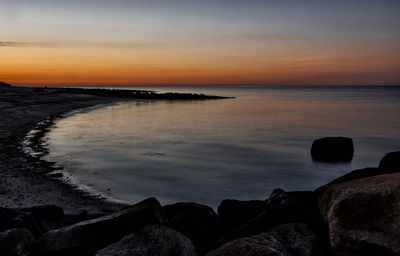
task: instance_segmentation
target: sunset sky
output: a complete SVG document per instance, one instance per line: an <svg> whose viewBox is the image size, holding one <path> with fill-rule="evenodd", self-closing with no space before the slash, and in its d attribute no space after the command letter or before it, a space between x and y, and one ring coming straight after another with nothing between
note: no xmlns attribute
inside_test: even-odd
<svg viewBox="0 0 400 256"><path fill-rule="evenodd" d="M71 0L67 1L47 0L0 0L0 80L18 85L83 85L300 85L387 85L400 84L400 0L329 0L325 1L275 0L130 0Z"/></svg>

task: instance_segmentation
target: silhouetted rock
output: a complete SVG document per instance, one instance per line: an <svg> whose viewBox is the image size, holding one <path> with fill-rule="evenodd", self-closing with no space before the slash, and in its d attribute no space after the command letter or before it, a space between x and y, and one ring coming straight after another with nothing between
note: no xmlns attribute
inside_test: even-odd
<svg viewBox="0 0 400 256"><path fill-rule="evenodd" d="M11 209L3 208L0 207L0 232L7 231L5 230L12 229L27 229L31 231L35 236L35 237L39 237L42 233L42 231L39 225L33 217L28 214L22 213L16 210Z"/></svg>
<svg viewBox="0 0 400 256"><path fill-rule="evenodd" d="M217 239L220 235L220 222L218 216L211 207L194 203L175 203L177 204L168 205L163 207L168 221L168 226L180 232L189 238L194 244L199 251L200 251L211 242Z"/></svg>
<svg viewBox="0 0 400 256"><path fill-rule="evenodd" d="M393 174L378 175L371 177L356 179L344 182L323 186L317 190L319 195L318 199L321 212L329 226L329 233L332 249L336 255L350 255L354 256L361 255L400 255L400 173L391 173Z"/></svg>
<svg viewBox="0 0 400 256"><path fill-rule="evenodd" d="M351 161L353 157L354 149L353 142L351 138L343 137L326 137L324 138L318 139L313 142L311 149L311 153L313 160L325 162L334 162L347 161Z"/></svg>
<svg viewBox="0 0 400 256"><path fill-rule="evenodd" d="M286 192L281 189L273 191L270 198L266 202L266 210L254 218L245 223L235 230L226 235L217 242L211 245L208 249L214 249L226 243L235 239L256 235L268 231L275 226L287 223L304 223L309 224L322 239L320 243L328 246L328 242L324 240L327 234L327 228L319 211L317 197L312 191Z"/></svg>
<svg viewBox="0 0 400 256"><path fill-rule="evenodd" d="M64 213L63 209L57 206L53 205L40 205L42 206L38 206L20 209L19 211L25 214L27 214L33 217L35 221L39 226L41 230L43 233L51 230L52 229L56 228L58 222L60 222L64 217Z"/></svg>
<svg viewBox="0 0 400 256"><path fill-rule="evenodd" d="M64 212L62 208L54 205L39 205L41 206L36 206L27 208L23 208L18 211L20 211L31 215L36 218L41 219L45 219L54 223L56 223L60 221L64 218Z"/></svg>
<svg viewBox="0 0 400 256"><path fill-rule="evenodd" d="M327 186L334 184L341 183L358 179L380 175L388 174L393 173L400 172L400 167L399 169L391 168L386 169L384 168L377 168L371 167L373 168L367 168L354 170L351 172L338 178L319 188L315 190L317 192Z"/></svg>
<svg viewBox="0 0 400 256"><path fill-rule="evenodd" d="M55 230L49 231L40 238L37 250L40 255L64 256L71 255L77 256L80 255L90 255L110 244L118 241L123 237L150 224L162 223L162 219L161 206L156 199L150 198L128 208L112 214L96 219L82 222Z"/></svg>
<svg viewBox="0 0 400 256"><path fill-rule="evenodd" d="M3 82L0 81L0 87L5 87L9 88L13 86L12 85L7 83Z"/></svg>
<svg viewBox="0 0 400 256"><path fill-rule="evenodd" d="M272 229L268 232L259 234L254 236L237 239L228 243L217 249L207 254L207 256L224 256L228 255L245 256L253 256L257 255L270 256L306 256L317 255L318 252L316 236L307 224L283 224L285 225L278 226Z"/></svg>
<svg viewBox="0 0 400 256"><path fill-rule="evenodd" d="M28 251L32 245L35 240L32 233L26 229L13 229L0 233L0 256L21 256L28 255Z"/></svg>
<svg viewBox="0 0 400 256"><path fill-rule="evenodd" d="M50 205L44 205L42 206L37 206L28 208L18 209L12 209L0 208L0 232L8 229L17 228L29 229L36 237L40 236L44 233L50 230L55 228L57 223L63 219L64 214L62 208L56 206Z"/></svg>
<svg viewBox="0 0 400 256"><path fill-rule="evenodd" d="M84 221L95 219L105 216L105 214L93 214L81 213L83 214L69 215L65 216L65 218L57 224L57 228L59 228L71 225Z"/></svg>
<svg viewBox="0 0 400 256"><path fill-rule="evenodd" d="M386 154L381 160L379 164L379 167L382 168L400 168L400 151L396 151L398 152L391 152Z"/></svg>
<svg viewBox="0 0 400 256"><path fill-rule="evenodd" d="M194 247L192 243L188 238L174 230L158 225L148 225L141 230L133 233L125 237L119 242L112 244L97 252L96 256L109 256L113 255L117 256L129 256L133 255L138 256L193 256L197 255Z"/></svg>
<svg viewBox="0 0 400 256"><path fill-rule="evenodd" d="M236 228L245 222L255 217L264 211L266 207L265 201L257 200L243 201L226 199L222 201L218 208L218 214L220 218L224 225L228 227L228 229Z"/></svg>

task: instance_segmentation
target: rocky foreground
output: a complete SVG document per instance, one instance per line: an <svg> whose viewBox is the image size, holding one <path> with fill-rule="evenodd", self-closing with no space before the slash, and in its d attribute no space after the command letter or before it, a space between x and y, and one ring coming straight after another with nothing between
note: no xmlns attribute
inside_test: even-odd
<svg viewBox="0 0 400 256"><path fill-rule="evenodd" d="M155 198L149 198L139 203L108 214L89 214L85 213L68 215L59 206L49 205L18 209L0 208L0 247L1 255L41 255L45 256L88 255L104 256L117 255L158 255L163 256L196 255L218 256L227 255L291 255L295 256L320 255L400 255L400 168L399 163L400 151L386 155L382 160L380 167L355 170L313 191L286 192L280 189L275 189L268 199L249 201L225 200L219 205L217 214L211 207L189 202L185 202L162 206Z"/></svg>

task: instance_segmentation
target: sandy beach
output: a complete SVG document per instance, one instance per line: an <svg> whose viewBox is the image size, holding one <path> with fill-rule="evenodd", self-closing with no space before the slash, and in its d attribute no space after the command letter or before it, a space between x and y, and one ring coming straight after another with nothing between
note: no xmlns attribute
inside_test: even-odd
<svg viewBox="0 0 400 256"><path fill-rule="evenodd" d="M50 92L21 87L17 88L0 88L0 203L1 207L14 208L29 207L34 205L51 204L63 206L66 212L74 213L84 211L93 213L100 212L106 212L120 208L122 205L112 203L94 195L90 195L47 175L53 170L52 164L33 157L23 152L22 142L27 134L41 121L58 116L69 111L96 105L126 100L126 98L93 96L74 93L65 93L54 89Z"/></svg>

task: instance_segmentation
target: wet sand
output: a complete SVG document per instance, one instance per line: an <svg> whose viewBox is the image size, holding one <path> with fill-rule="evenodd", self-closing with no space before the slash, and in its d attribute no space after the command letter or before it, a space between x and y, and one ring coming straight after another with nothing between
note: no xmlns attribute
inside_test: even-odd
<svg viewBox="0 0 400 256"><path fill-rule="evenodd" d="M22 87L6 88L0 87L0 207L15 208L27 207L46 204L53 204L64 208L67 213L77 213L85 211L90 213L107 212L119 209L125 205L107 201L99 196L89 194L48 175L54 170L53 165L23 152L22 142L29 132L36 127L38 123L44 120L49 120L69 111L101 104L127 100L123 97L105 97L75 93L71 93L55 90L45 91ZM38 145L40 141L40 136L36 138ZM51 122L43 124L47 127Z"/></svg>

